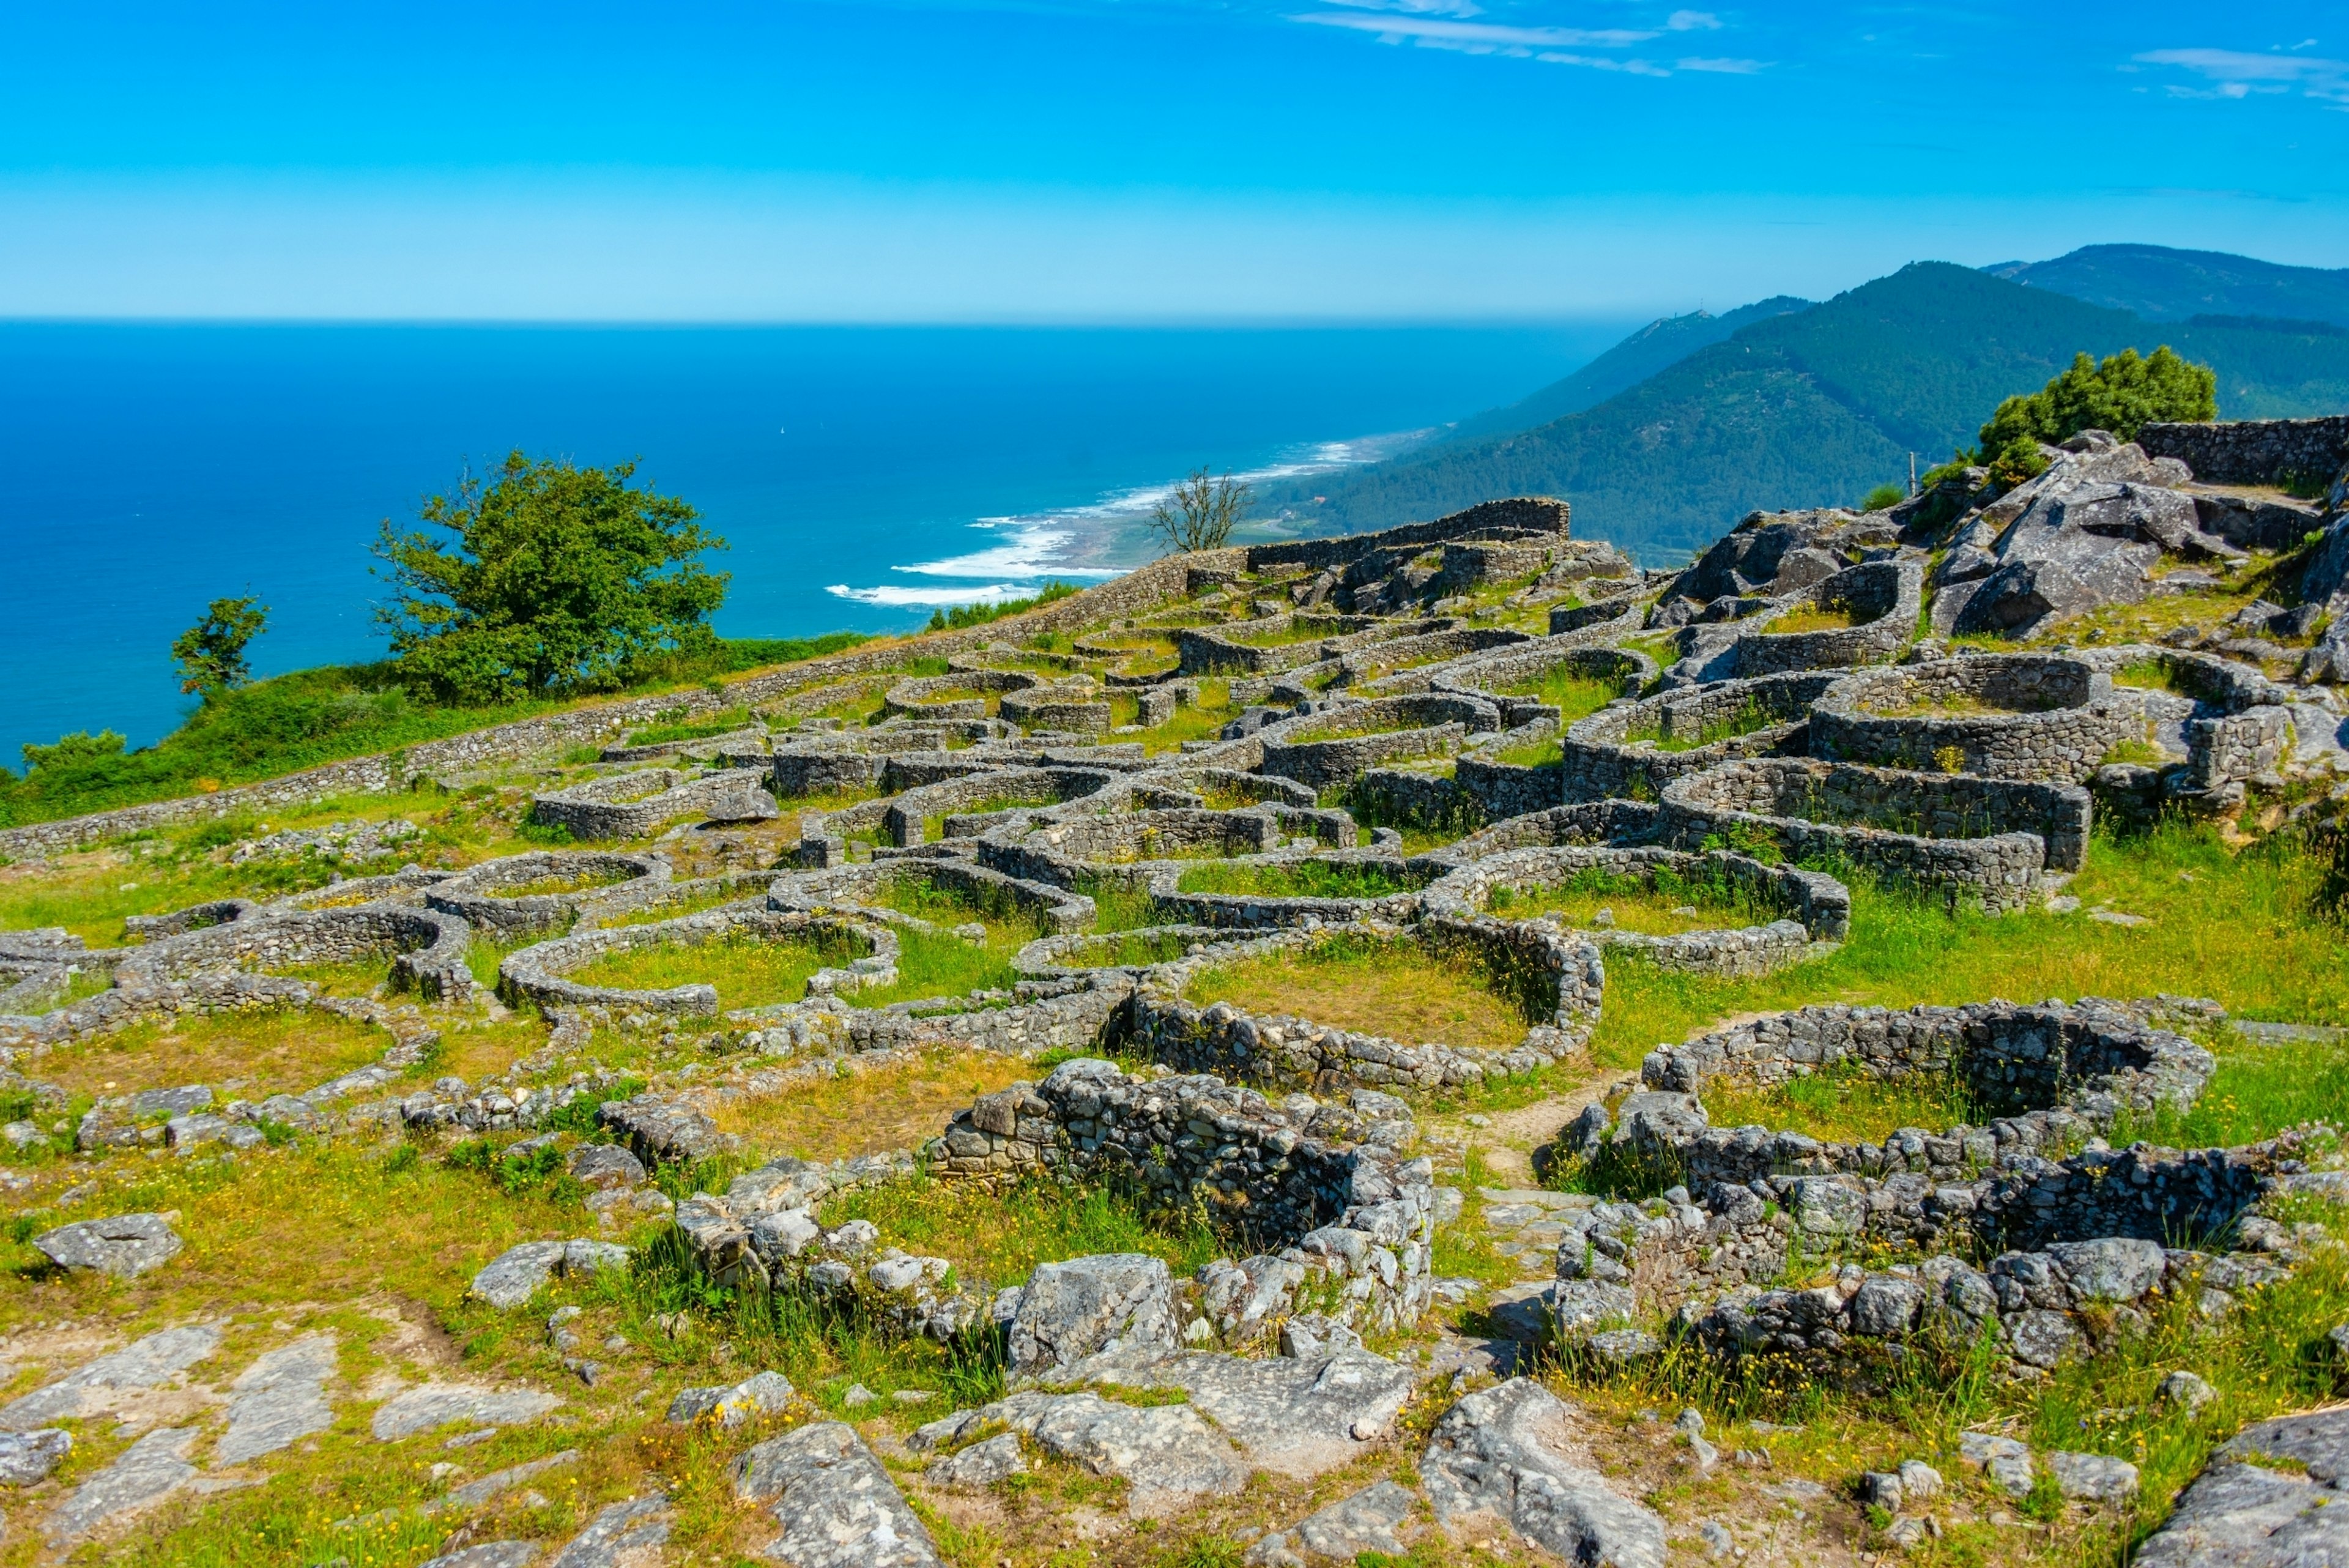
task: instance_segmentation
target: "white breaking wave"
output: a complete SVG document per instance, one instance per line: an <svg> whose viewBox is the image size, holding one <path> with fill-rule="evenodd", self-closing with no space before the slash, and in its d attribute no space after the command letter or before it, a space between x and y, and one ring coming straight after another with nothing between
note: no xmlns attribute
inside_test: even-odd
<svg viewBox="0 0 2349 1568"><path fill-rule="evenodd" d="M830 585L826 591L843 598L885 607L930 607L999 601L1006 598L1021 597L1035 590L1012 584L999 583L974 587L855 587L845 585Z"/></svg>
<svg viewBox="0 0 2349 1568"><path fill-rule="evenodd" d="M1116 576L1132 566L1082 567L1066 564L1061 554L1078 537L1128 526L1148 516L1174 492L1176 481L1110 493L1088 504L1042 513L977 519L968 526L1004 533L1003 542L970 554L891 567L891 571L932 577L1020 579L920 587L831 586L826 591L848 600L886 607L929 607L991 602L1030 594L1044 578L1102 579ZM1312 444L1271 463L1232 476L1249 483L1302 477L1378 461L1433 432L1416 431Z"/></svg>

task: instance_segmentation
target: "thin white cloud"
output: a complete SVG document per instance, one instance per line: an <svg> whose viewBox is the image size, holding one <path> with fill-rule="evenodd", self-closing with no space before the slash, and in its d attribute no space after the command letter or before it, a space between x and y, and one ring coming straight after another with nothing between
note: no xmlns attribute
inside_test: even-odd
<svg viewBox="0 0 2349 1568"><path fill-rule="evenodd" d="M1541 63L1582 67L1640 76L1661 77L1671 75L1670 71L1650 61L1637 58L1621 59L1600 57L1588 57L1556 51L1542 51L1531 57Z"/></svg>
<svg viewBox="0 0 2349 1568"><path fill-rule="evenodd" d="M1328 3L1365 10L1412 15L1458 17L1471 17L1484 14L1482 8L1471 0L1328 0Z"/></svg>
<svg viewBox="0 0 2349 1568"><path fill-rule="evenodd" d="M1680 10L1672 13L1667 19L1665 26L1668 30L1678 32L1702 30L1720 30L1723 25L1715 14L1692 10Z"/></svg>
<svg viewBox="0 0 2349 1568"><path fill-rule="evenodd" d="M1507 53L1523 57L1538 48L1623 47L1656 38L1656 32L1643 30L1522 26L1406 16L1317 13L1291 16L1293 21L1371 33L1384 41L1405 41L1481 53Z"/></svg>
<svg viewBox="0 0 2349 1568"><path fill-rule="evenodd" d="M1676 60L1675 67L1681 70L1703 73L1737 75L1753 75L1767 68L1769 62L1738 57L1687 57Z"/></svg>
<svg viewBox="0 0 2349 1568"><path fill-rule="evenodd" d="M2168 90L2175 97L2241 100L2254 95L2283 94L2298 89L2303 96L2349 109L2349 62L2294 54L2264 54L2213 48L2183 48L2149 51L2133 57L2140 64L2168 67L2190 72L2215 85L2201 89L2172 83Z"/></svg>

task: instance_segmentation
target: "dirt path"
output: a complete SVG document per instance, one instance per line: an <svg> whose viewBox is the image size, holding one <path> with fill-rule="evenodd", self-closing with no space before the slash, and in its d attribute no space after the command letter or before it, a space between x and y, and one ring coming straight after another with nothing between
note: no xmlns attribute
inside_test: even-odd
<svg viewBox="0 0 2349 1568"><path fill-rule="evenodd" d="M1476 1149L1497 1186L1531 1188L1537 1185L1531 1159L1532 1151L1555 1138L1563 1127L1589 1105L1609 1097L1619 1089L1636 1086L1638 1073L1607 1071L1562 1094L1507 1111L1490 1114L1484 1126L1474 1126L1456 1116L1433 1122L1430 1128Z"/></svg>

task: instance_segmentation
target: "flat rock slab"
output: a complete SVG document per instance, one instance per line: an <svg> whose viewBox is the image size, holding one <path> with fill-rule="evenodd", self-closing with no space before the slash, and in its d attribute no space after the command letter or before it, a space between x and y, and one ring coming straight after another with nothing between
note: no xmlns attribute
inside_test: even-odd
<svg viewBox="0 0 2349 1568"><path fill-rule="evenodd" d="M72 1449L72 1437L63 1430L50 1428L29 1432L0 1434L0 1484L20 1487L33 1485L46 1479Z"/></svg>
<svg viewBox="0 0 2349 1568"><path fill-rule="evenodd" d="M2313 1568L2349 1562L2349 1501L2342 1483L2349 1478L2349 1407L2263 1420L2246 1428L2219 1450L2202 1474L2180 1494L2170 1518L2141 1544L2134 1560L2137 1568Z"/></svg>
<svg viewBox="0 0 2349 1568"><path fill-rule="evenodd" d="M429 1560L419 1568L526 1568L543 1549L541 1543L533 1542L502 1541L475 1544Z"/></svg>
<svg viewBox="0 0 2349 1568"><path fill-rule="evenodd" d="M498 1470L455 1488L434 1505L435 1509L475 1509L552 1469L575 1463L581 1456L578 1449L565 1449L558 1453Z"/></svg>
<svg viewBox="0 0 2349 1568"><path fill-rule="evenodd" d="M1438 1523L1454 1536L1499 1524L1574 1563L1597 1568L1665 1568L1665 1527L1655 1512L1614 1492L1588 1461L1573 1411L1547 1389L1527 1379L1516 1378L1462 1399L1438 1421L1419 1469Z"/></svg>
<svg viewBox="0 0 2349 1568"><path fill-rule="evenodd" d="M547 1564L547 1568L649 1568L658 1561L658 1548L667 1541L669 1531L667 1494L656 1492L644 1497L615 1503L603 1509L582 1532L571 1542Z"/></svg>
<svg viewBox="0 0 2349 1568"><path fill-rule="evenodd" d="M262 1355L235 1382L228 1413L229 1426L215 1447L214 1465L233 1465L283 1449L302 1438L328 1428L334 1419L322 1386L336 1369L336 1345L332 1335L313 1335Z"/></svg>
<svg viewBox="0 0 2349 1568"><path fill-rule="evenodd" d="M936 1484L975 1489L991 1486L1014 1475L1025 1473L1027 1468L1018 1435L1007 1431L933 1462L925 1472L926 1479Z"/></svg>
<svg viewBox="0 0 2349 1568"><path fill-rule="evenodd" d="M787 1378L778 1372L762 1371L732 1386L696 1387L680 1390L666 1411L668 1423L684 1426L703 1418L712 1419L720 1427L732 1428L761 1416L782 1412L796 1392Z"/></svg>
<svg viewBox="0 0 2349 1568"><path fill-rule="evenodd" d="M50 1517L47 1531L54 1543L65 1544L111 1521L150 1506L195 1477L197 1471L184 1458L198 1433L194 1428L156 1429L144 1435L109 1466L88 1478Z"/></svg>
<svg viewBox="0 0 2349 1568"><path fill-rule="evenodd" d="M880 1463L846 1423L823 1421L753 1447L735 1464L735 1488L738 1498L765 1505L781 1528L781 1534L762 1551L793 1568L938 1568L941 1561L925 1527L910 1509Z"/></svg>
<svg viewBox="0 0 2349 1568"><path fill-rule="evenodd" d="M1129 1482L1128 1511L1134 1517L1154 1517L1177 1511L1202 1496L1236 1493L1244 1487L1250 1468L1230 1441L1188 1404L1143 1407L1122 1405L1091 1393L1059 1395L1022 1392L975 1410L960 1410L918 1429L907 1441L916 1451L947 1446L996 1423L1029 1438L1048 1454Z"/></svg>
<svg viewBox="0 0 2349 1568"><path fill-rule="evenodd" d="M476 1428L519 1425L538 1419L562 1403L554 1396L533 1390L500 1391L474 1386L428 1384L402 1392L381 1406L374 1415L370 1429L378 1441L394 1441L459 1421Z"/></svg>
<svg viewBox="0 0 2349 1568"><path fill-rule="evenodd" d="M1191 1405L1239 1443L1252 1464L1294 1478L1308 1480L1351 1461L1389 1431L1415 1385L1409 1369L1357 1347L1320 1355L1256 1360L1208 1352L1150 1357L1129 1354L1090 1358L1068 1369L1070 1379L1127 1386L1183 1389Z"/></svg>
<svg viewBox="0 0 2349 1568"><path fill-rule="evenodd" d="M533 1294L556 1276L583 1277L605 1268L627 1266L631 1254L625 1246L583 1239L564 1241L550 1241L522 1243L506 1251L481 1269L471 1282L470 1294L502 1311L525 1305Z"/></svg>
<svg viewBox="0 0 2349 1568"><path fill-rule="evenodd" d="M219 1330L201 1324L171 1328L148 1336L122 1349L94 1360L0 1409L0 1430L26 1431L106 1408L111 1392L156 1387L212 1354L219 1345Z"/></svg>
<svg viewBox="0 0 2349 1568"><path fill-rule="evenodd" d="M1298 1544L1316 1553L1350 1563L1361 1553L1376 1552L1399 1556L1407 1549L1399 1532L1410 1518L1417 1501L1410 1490L1391 1480L1380 1482L1310 1514L1290 1532Z"/></svg>
<svg viewBox="0 0 2349 1568"><path fill-rule="evenodd" d="M182 1250L184 1243L160 1214L140 1212L77 1222L55 1229L34 1239L34 1245L57 1266L71 1271L95 1271L123 1278L134 1277L166 1263Z"/></svg>

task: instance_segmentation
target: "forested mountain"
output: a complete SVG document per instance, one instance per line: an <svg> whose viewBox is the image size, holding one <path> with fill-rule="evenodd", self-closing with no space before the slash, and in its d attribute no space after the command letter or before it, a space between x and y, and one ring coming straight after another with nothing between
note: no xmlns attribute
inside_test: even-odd
<svg viewBox="0 0 2349 1568"><path fill-rule="evenodd" d="M1692 353L1725 338L1750 323L1811 308L1812 302L1783 295L1716 316L1702 311L1652 322L1573 373L1506 407L1491 410L1462 421L1443 440L1447 443L1524 431L1588 409L1638 384Z"/></svg>
<svg viewBox="0 0 2349 1568"><path fill-rule="evenodd" d="M1996 275L2159 322L2212 316L2277 317L2349 326L2349 270L2283 265L2225 253L2180 250L2148 244L2109 244L2085 247L2060 257L2038 263L2010 263L1986 269Z"/></svg>
<svg viewBox="0 0 2349 1568"><path fill-rule="evenodd" d="M1343 476L1322 475L1295 493L1268 491L1268 511L1288 505L1310 532L1347 533L1434 516L1494 495L1547 493L1573 502L1578 534L1613 541L1649 559L1667 558L1712 540L1750 509L1851 504L1873 485L1905 479L1912 451L1920 467L1947 459L2009 394L2036 389L2079 352L2150 351L2162 343L2218 369L2223 417L2300 416L2349 408L2349 338L2310 323L2185 321L2158 324L1963 266L1920 262L1806 310L1754 320L1597 405L1522 431L1437 444Z"/></svg>

